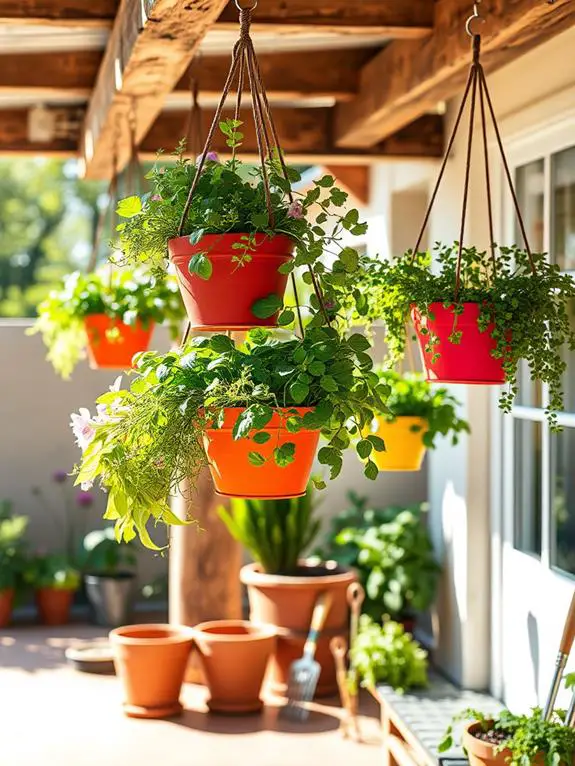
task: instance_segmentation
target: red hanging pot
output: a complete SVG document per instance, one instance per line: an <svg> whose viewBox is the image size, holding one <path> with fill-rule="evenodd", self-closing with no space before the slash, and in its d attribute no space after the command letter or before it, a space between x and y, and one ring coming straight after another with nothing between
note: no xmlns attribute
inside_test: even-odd
<svg viewBox="0 0 575 766"><path fill-rule="evenodd" d="M264 499L297 497L305 494L311 473L320 435L319 430L302 429L296 433L288 432L284 421L294 412L301 416L312 410L308 408L289 408L275 413L264 429L272 437L263 445L255 443L250 436L234 441L232 430L244 408L226 408L223 426L219 429L206 429L204 436L204 445L217 494L234 497ZM294 461L285 466L278 466L273 457L273 450L291 442L295 445ZM264 465L253 465L249 459L249 452L258 452L265 460Z"/></svg>
<svg viewBox="0 0 575 766"><path fill-rule="evenodd" d="M242 250L237 248L245 234L207 234L195 245L191 244L188 237L175 238L168 242L169 253L175 266L181 293L192 328L209 331L228 330L245 330L255 327L276 327L278 312L265 319L256 317L252 310L253 303L274 294L283 299L288 276L278 272L278 268L292 257L294 242L284 234L270 237L260 234L255 235L255 250L250 251L251 261L241 266L234 259L242 254ZM212 274L207 280L189 271L190 258L203 252L212 264Z"/></svg>
<svg viewBox="0 0 575 766"><path fill-rule="evenodd" d="M87 351L91 369L129 369L132 365L132 359L135 354L148 349L155 323L151 322L146 326L138 319L134 325L128 325L117 319L111 318L104 314L96 314L85 317L85 325L88 341Z"/></svg>
<svg viewBox="0 0 575 766"><path fill-rule="evenodd" d="M452 306L445 308L441 302L430 304L429 311L433 318L422 315L416 306L412 307L412 316L428 381L446 383L492 385L501 385L505 383L505 375L501 359L493 358L492 353L496 348L496 342L491 336L495 326L491 324L481 333L478 326L480 307L478 303L463 303L463 313L456 316ZM462 334L459 344L450 343L449 338L455 329ZM439 339L430 351L426 350L431 335Z"/></svg>

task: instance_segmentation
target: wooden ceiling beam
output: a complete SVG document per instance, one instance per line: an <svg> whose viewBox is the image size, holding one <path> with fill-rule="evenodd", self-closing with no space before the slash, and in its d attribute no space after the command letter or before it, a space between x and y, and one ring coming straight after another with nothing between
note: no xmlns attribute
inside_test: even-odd
<svg viewBox="0 0 575 766"><path fill-rule="evenodd" d="M0 114L0 155L35 155L65 157L77 156L77 144L79 125L78 117L74 109L57 110L59 115L62 119L62 123L69 123L73 126L75 119L76 128L72 127L68 130L62 130L61 137L53 138L47 141L35 142L30 141L28 121L29 111L25 109L1 109Z"/></svg>
<svg viewBox="0 0 575 766"><path fill-rule="evenodd" d="M395 133L423 113L433 111L438 103L456 96L462 89L471 61L470 40L465 31L465 22L470 14L470 0L438 0L435 4L435 23L433 35L422 41L394 41L366 65L361 74L360 93L353 101L336 109L335 141L338 146L369 147ZM529 0L483 0L480 10L486 21L482 26L482 62L487 72L498 68L575 24L575 0L555 0L554 4Z"/></svg>
<svg viewBox="0 0 575 766"><path fill-rule="evenodd" d="M85 175L89 178L111 178L114 152L117 148L120 168L128 162L130 148L128 114L133 105L136 118L136 142L140 143L161 111L166 97L183 75L207 30L216 20L226 4L225 0L128 0L122 0L118 12L87 111L80 143L80 148L85 167Z"/></svg>
<svg viewBox="0 0 575 766"><path fill-rule="evenodd" d="M0 0L0 24L37 25L47 25L93 27L107 28L112 26L119 4L119 0L17 0Z"/></svg>
<svg viewBox="0 0 575 766"><path fill-rule="evenodd" d="M32 53L12 53L0 55L0 94L35 94L56 99L60 95L88 98L95 82L102 58L101 52L92 50L80 50L76 51L68 51Z"/></svg>

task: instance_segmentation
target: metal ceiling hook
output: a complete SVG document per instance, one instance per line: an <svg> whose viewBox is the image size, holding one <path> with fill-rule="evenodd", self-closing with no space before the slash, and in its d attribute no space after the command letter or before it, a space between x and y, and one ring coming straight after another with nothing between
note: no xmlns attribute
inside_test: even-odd
<svg viewBox="0 0 575 766"><path fill-rule="evenodd" d="M237 8L241 11L242 10L247 10L254 11L257 6L259 0L252 0L249 2L246 0L235 0L235 4Z"/></svg>
<svg viewBox="0 0 575 766"><path fill-rule="evenodd" d="M479 32L473 32L472 25L476 22L481 24L485 23L485 19L480 15L478 6L481 0L477 0L473 4L473 14L468 19L466 23L466 30L468 35L473 38Z"/></svg>

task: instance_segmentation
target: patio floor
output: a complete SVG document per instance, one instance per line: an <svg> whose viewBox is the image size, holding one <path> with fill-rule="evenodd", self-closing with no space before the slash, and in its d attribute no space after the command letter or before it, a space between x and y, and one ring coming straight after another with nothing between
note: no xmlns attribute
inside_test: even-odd
<svg viewBox="0 0 575 766"><path fill-rule="evenodd" d="M315 706L308 722L299 724L277 720L278 700L271 699L263 714L232 718L208 714L204 703L205 688L187 683L182 698L186 709L182 717L168 721L142 721L125 718L120 707L122 695L119 681L115 677L81 673L65 665L64 649L80 640L105 636L105 629L73 624L62 628L19 627L6 629L0 636L0 766L190 766L227 766L246 764L253 766L349 766L378 766L381 762L377 704L365 693L361 701L363 743L344 740L339 731L338 700L326 700Z"/></svg>

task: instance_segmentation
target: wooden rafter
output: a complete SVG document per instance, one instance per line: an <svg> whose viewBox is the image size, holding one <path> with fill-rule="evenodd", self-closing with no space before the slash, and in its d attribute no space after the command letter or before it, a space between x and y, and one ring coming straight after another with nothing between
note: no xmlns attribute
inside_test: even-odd
<svg viewBox="0 0 575 766"><path fill-rule="evenodd" d="M469 0L438 0L435 4L435 23L433 35L422 41L394 41L368 63L362 71L360 93L353 101L336 109L335 140L338 146L370 146L395 133L423 113L432 111L437 104L456 95L463 85L470 62L470 40L465 31L465 20L470 14ZM480 10L486 21L481 30L483 41L482 61L487 72L497 68L575 24L575 0L555 0L554 4L529 0L483 0Z"/></svg>
<svg viewBox="0 0 575 766"><path fill-rule="evenodd" d="M15 23L32 25L39 24L76 25L84 27L108 27L112 25L120 0L0 0L0 24L6 24Z"/></svg>

